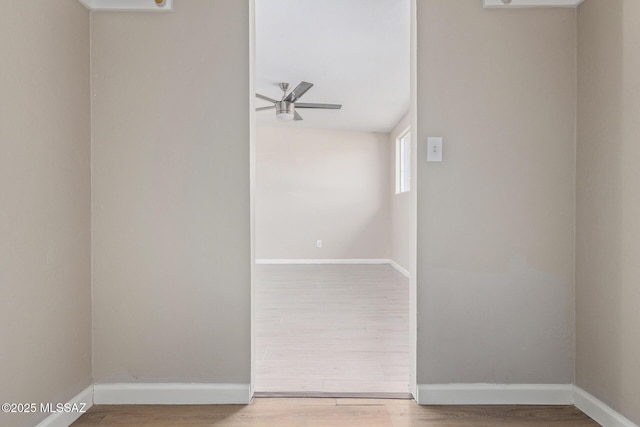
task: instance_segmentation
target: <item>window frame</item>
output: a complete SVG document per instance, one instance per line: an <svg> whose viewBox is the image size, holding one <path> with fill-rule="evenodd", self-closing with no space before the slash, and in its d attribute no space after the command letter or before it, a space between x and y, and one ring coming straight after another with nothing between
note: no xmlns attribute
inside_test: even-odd
<svg viewBox="0 0 640 427"><path fill-rule="evenodd" d="M395 191L396 195L406 193L411 190L410 179L411 157L411 131L410 127L408 127L396 136L396 168L395 175L396 179L395 186Z"/></svg>

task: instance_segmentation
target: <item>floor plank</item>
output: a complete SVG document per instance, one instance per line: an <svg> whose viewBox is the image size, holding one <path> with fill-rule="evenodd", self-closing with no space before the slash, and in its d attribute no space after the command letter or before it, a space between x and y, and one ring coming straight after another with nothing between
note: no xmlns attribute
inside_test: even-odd
<svg viewBox="0 0 640 427"><path fill-rule="evenodd" d="M250 405L130 405L94 406L71 426L77 427L100 426L128 426L132 427L177 426L266 427L318 427L323 426L411 427L415 426L434 427L482 427L486 426L539 427L571 426L576 427L598 427L596 423L573 406L417 406L413 400L389 399L337 399L333 398L317 399L310 398L302 399L257 398Z"/></svg>
<svg viewBox="0 0 640 427"><path fill-rule="evenodd" d="M257 392L279 392L358 393L407 393L409 377L409 297L408 280L389 265L258 265L256 273L255 297L256 317L256 375L255 388Z"/></svg>

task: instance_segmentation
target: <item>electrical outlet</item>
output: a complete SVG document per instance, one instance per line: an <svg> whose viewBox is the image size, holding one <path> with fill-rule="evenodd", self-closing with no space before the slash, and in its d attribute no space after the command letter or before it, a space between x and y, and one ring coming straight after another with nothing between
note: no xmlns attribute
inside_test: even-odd
<svg viewBox="0 0 640 427"><path fill-rule="evenodd" d="M322 240L317 240L316 244L317 248L322 248Z"/></svg>

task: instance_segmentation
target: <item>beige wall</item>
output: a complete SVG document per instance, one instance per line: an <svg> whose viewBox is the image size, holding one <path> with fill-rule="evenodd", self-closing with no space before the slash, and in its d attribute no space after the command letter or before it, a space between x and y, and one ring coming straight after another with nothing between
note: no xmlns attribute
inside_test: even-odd
<svg viewBox="0 0 640 427"><path fill-rule="evenodd" d="M573 276L575 109L576 62L575 9L486 10L478 0L418 0L418 34L418 271L418 383L572 383L574 335ZM426 136L444 136L444 163L426 163Z"/></svg>
<svg viewBox="0 0 640 427"><path fill-rule="evenodd" d="M577 348L576 367L576 384L640 425L640 343L638 332L640 324L640 265L637 260L640 249L640 168L638 164L640 152L640 28L637 22L640 15L640 3L636 0L587 0L578 10L578 56L579 60L577 174L576 291Z"/></svg>
<svg viewBox="0 0 640 427"><path fill-rule="evenodd" d="M249 2L230 0L191 0L178 3L172 14L100 13L92 14L93 128L93 261L94 375L96 382L153 382L250 383L250 171Z"/></svg>
<svg viewBox="0 0 640 427"><path fill-rule="evenodd" d="M7 2L0 28L2 102L0 106L0 185L4 200L0 216L0 341L0 389L6 401L65 401L91 383L90 211L93 207L94 245L94 375L98 381L249 382L249 98L248 5L234 0L192 0L166 15L103 13L93 15L93 205L90 191L89 14L76 0ZM419 160L424 158L426 135L445 136L445 161L439 165L418 160L419 209L418 228L418 383L485 382L510 383L568 383L572 381L573 321L573 237L575 73L575 10L483 10L476 0L424 0L418 2L418 84ZM639 250L638 158L640 67L638 56L640 3L634 0L586 1L578 10L578 107L576 263L577 339L576 384L639 424L640 349L636 337L640 296L637 285L640 274L633 257ZM43 417L0 415L2 426L33 424ZM398 257L391 240L391 257Z"/></svg>
<svg viewBox="0 0 640 427"><path fill-rule="evenodd" d="M396 125L389 135L390 157L390 166L391 170L390 183L390 192L391 196L390 211L391 228L390 233L390 242L391 259L408 272L410 268L410 247L411 243L410 236L411 205L410 192L396 194L396 140L410 125L410 115L406 114ZM415 189L410 186L410 191L415 191Z"/></svg>
<svg viewBox="0 0 640 427"><path fill-rule="evenodd" d="M90 204L89 13L77 0L4 1L0 23L0 51L3 57L0 72L0 328L0 394L2 402L65 402L91 384L90 307ZM36 425L46 414L0 414L0 426Z"/></svg>
<svg viewBox="0 0 640 427"><path fill-rule="evenodd" d="M256 139L256 259L388 259L390 255L389 218L389 195L390 167L388 134L379 133L324 130L302 128L258 127ZM316 240L323 240L323 248L316 248Z"/></svg>

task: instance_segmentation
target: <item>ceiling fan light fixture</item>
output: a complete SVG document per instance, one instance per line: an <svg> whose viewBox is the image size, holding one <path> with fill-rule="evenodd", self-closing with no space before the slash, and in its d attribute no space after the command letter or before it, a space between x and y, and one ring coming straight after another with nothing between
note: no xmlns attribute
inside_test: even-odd
<svg viewBox="0 0 640 427"><path fill-rule="evenodd" d="M282 113L277 113L276 115L279 120L284 121L293 121L294 118L294 114L286 112Z"/></svg>
<svg viewBox="0 0 640 427"><path fill-rule="evenodd" d="M296 110L296 105L298 108L323 109L332 109L337 110L341 109L342 105L338 104L304 103L298 103L298 101L314 84L303 81L294 89L288 93L290 85L287 83L280 83L279 86L283 93L282 98L280 101L256 92L256 97L274 104L272 106L256 108L256 111L268 110L275 108L276 115L277 119L284 122L295 121L302 121L303 119Z"/></svg>
<svg viewBox="0 0 640 427"><path fill-rule="evenodd" d="M279 101L275 103L276 109L276 116L279 120L284 121L290 121L294 120L295 114L295 108L293 102Z"/></svg>

